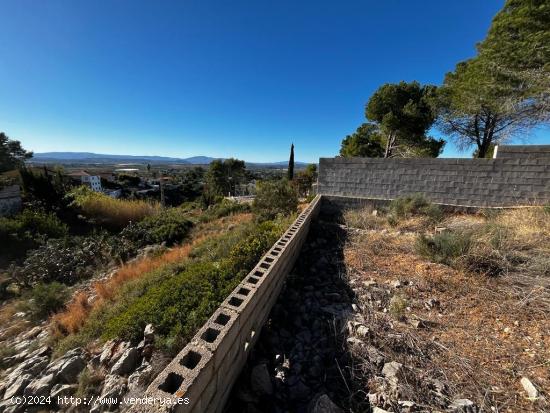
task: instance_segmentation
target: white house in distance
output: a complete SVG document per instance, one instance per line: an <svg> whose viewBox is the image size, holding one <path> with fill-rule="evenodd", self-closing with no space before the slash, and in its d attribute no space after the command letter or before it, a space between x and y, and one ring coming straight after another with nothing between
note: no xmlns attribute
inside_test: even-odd
<svg viewBox="0 0 550 413"><path fill-rule="evenodd" d="M91 175L85 171L79 171L68 174L68 176L74 179L80 179L81 184L89 186L93 191L98 192L102 192L101 180L100 176L96 175Z"/></svg>

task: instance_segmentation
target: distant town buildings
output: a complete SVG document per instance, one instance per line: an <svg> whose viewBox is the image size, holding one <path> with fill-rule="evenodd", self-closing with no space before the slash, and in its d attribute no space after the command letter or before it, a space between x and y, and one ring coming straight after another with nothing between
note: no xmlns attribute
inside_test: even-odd
<svg viewBox="0 0 550 413"><path fill-rule="evenodd" d="M73 172L67 175L74 180L80 180L80 183L84 185L89 186L93 191L98 192L102 192L101 177L97 175L91 175L85 171L79 171L77 172Z"/></svg>

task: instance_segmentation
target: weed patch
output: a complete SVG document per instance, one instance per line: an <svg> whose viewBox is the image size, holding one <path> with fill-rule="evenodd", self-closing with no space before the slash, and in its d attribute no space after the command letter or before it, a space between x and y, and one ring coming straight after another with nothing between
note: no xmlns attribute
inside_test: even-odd
<svg viewBox="0 0 550 413"><path fill-rule="evenodd" d="M138 222L132 222L121 232L120 236L129 240L139 246L164 243L169 246L182 241L188 234L192 226L192 222L187 217L184 212L177 208L169 208L155 215L147 217Z"/></svg>
<svg viewBox="0 0 550 413"><path fill-rule="evenodd" d="M395 225L399 220L417 215L427 216L432 222L439 222L443 217L443 213L440 207L430 202L421 194L412 195L398 198L392 201L389 206L389 213L388 220L391 225Z"/></svg>
<svg viewBox="0 0 550 413"><path fill-rule="evenodd" d="M441 263L449 265L453 265L459 257L463 256L468 253L471 245L471 235L467 233L453 232L444 232L433 236L419 235L416 241L415 246L416 252L436 263Z"/></svg>
<svg viewBox="0 0 550 413"><path fill-rule="evenodd" d="M34 315L38 318L44 318L54 313L63 307L65 303L67 295L67 288L62 284L57 282L53 282L48 284L38 284L31 290L32 302L32 308Z"/></svg>

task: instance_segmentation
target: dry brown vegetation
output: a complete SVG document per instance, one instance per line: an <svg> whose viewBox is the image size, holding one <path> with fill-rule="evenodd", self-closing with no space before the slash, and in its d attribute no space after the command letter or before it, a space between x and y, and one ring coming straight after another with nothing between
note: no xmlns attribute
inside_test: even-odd
<svg viewBox="0 0 550 413"><path fill-rule="evenodd" d="M118 228L122 228L132 222L138 222L144 218L158 213L161 209L160 204L141 200L136 200L116 199L100 193L94 192L85 187L81 187L71 192L74 199L73 204L79 207L84 215L88 218L95 220L100 223Z"/></svg>
<svg viewBox="0 0 550 413"><path fill-rule="evenodd" d="M350 283L357 295L366 324L370 331L369 342L382 353L386 361L396 360L405 366L406 378L400 399L413 400L426 411L443 408L441 400L434 397L438 381L446 385L445 396L449 401L456 398L467 398L476 402L482 412L543 412L550 408L544 397L549 398L550 380L550 294L548 281L550 256L550 215L541 208L529 208L472 216L448 215L440 225L456 231L471 230L475 248L468 253L478 257L489 251L507 261L507 271L496 277L491 277L474 272L466 268L433 263L417 254L414 248L416 234L391 231L351 231L345 252L345 262ZM380 368L363 346L351 346L355 358L354 373L371 390L379 386ZM528 377L543 394L537 401L528 400L520 382L522 377ZM405 303L399 311L392 310L391 300L396 296ZM396 403L392 411L402 411ZM372 223L372 213L367 222ZM392 284L399 279L400 285Z"/></svg>

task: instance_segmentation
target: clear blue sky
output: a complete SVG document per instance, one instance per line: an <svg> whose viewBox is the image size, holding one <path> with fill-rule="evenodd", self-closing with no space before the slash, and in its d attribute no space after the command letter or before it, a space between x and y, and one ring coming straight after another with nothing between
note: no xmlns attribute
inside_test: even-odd
<svg viewBox="0 0 550 413"><path fill-rule="evenodd" d="M239 158L254 161L286 160L290 143L295 142L297 160L315 161L321 156L336 156L342 137L351 132L364 120L364 105L373 91L383 83L403 80L439 84L455 63L475 54L474 43L483 39L494 14L501 8L504 0L474 0L298 1L292 0L198 1L0 0L0 129L34 151L87 151L105 153L181 156L204 155ZM538 132L532 143L550 143L550 132ZM451 144L443 155L457 156Z"/></svg>

